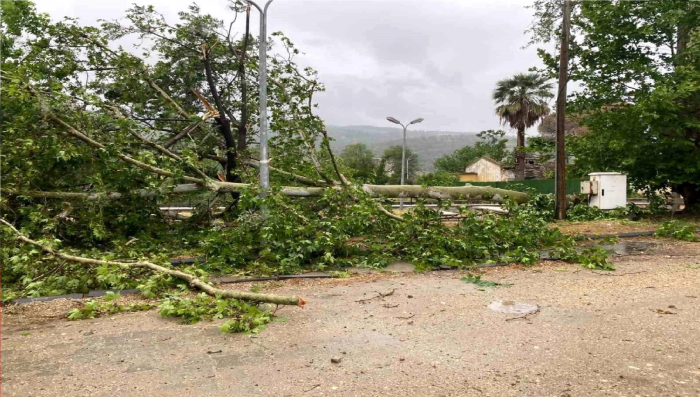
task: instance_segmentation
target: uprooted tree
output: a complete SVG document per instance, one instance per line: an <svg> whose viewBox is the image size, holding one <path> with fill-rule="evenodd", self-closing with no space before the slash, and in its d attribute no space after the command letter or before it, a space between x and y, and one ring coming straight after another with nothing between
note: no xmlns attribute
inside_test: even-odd
<svg viewBox="0 0 700 397"><path fill-rule="evenodd" d="M379 267L401 257L426 269L444 264L458 266L489 260L532 263L536 247L559 245L564 259L576 260L571 240L548 227L535 206L517 206L530 198L527 194L484 187L440 187L359 185L345 178L342 165L335 161L322 121L314 114L313 95L324 88L311 68L300 70L293 59L299 52L282 33L273 34L282 50L272 58L268 72L272 138L270 142L272 189L263 196L257 188L256 128L257 122L257 40L250 35L250 8L243 2L231 3L232 21L226 23L192 6L172 25L151 7L135 6L127 12L126 23L106 22L99 27L83 27L73 20L54 22L46 15L37 13L30 1L1 2L2 10L2 202L3 299L81 291L91 288L139 288L146 296L155 296L177 285L188 285L218 297L303 305L301 298L233 292L212 287L205 281L209 272L287 274L305 269L339 269L352 265ZM400 217L385 207L387 197L435 198L440 205L450 205L453 199L501 201L511 206L509 218L463 212L463 219L451 228L442 223L438 212L421 206ZM173 221L159 207L190 201L196 204L191 217ZM174 255L203 256L206 264L175 270L164 264ZM129 52L117 44L135 40L140 44Z"/></svg>

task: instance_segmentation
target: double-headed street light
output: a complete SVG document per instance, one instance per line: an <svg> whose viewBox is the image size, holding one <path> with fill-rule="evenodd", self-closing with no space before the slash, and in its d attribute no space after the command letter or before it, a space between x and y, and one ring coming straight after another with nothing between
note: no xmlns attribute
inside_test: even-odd
<svg viewBox="0 0 700 397"><path fill-rule="evenodd" d="M400 121L393 117L387 117L387 120L393 123L401 125L403 128L403 142L402 153L401 176L401 180L400 184L403 185L405 184L406 173L407 169L406 156L406 131L408 126L422 122L425 119L419 118L412 121L406 125L403 125ZM400 209L403 210L403 202L404 200L402 196L400 199Z"/></svg>

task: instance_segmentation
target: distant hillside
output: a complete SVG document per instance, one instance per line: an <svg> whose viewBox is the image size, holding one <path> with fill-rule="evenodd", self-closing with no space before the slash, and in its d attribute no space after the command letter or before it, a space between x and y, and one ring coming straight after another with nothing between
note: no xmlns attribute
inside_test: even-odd
<svg viewBox="0 0 700 397"><path fill-rule="evenodd" d="M456 150L468 145L473 145L479 140L475 132L453 132L416 130L409 128L407 135L407 146L413 151L419 155L422 170L427 172L434 171L434 161L441 156L452 153ZM376 157L380 157L384 151L392 145L402 145L402 129L389 127L359 126L327 126L329 134L334 140L330 145L338 154L348 145L358 143L365 143L369 149L373 151Z"/></svg>

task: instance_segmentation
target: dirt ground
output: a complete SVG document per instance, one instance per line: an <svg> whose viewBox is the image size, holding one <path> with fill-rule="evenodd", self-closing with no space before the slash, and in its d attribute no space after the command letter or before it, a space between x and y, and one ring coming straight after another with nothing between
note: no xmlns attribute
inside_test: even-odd
<svg viewBox="0 0 700 397"><path fill-rule="evenodd" d="M305 309L286 307L277 312L289 322L275 322L258 336L219 334L220 321L184 325L160 317L155 310L73 322L51 317L52 308L69 309L72 302L39 303L3 312L1 390L3 396L511 396L700 396L700 244L655 240L659 245L642 255L615 257L616 273L586 271L575 265L549 262L530 268L500 268L487 270L482 279L514 284L508 288L483 288L460 281L461 274L445 272L358 276L350 279L298 280L268 284L266 290L300 295L309 301ZM492 311L486 307L499 299L539 305L539 312L523 319ZM396 289L387 298L358 302Z"/></svg>
<svg viewBox="0 0 700 397"><path fill-rule="evenodd" d="M561 222L554 225L564 234L576 235L580 234L587 235L593 235L636 232L657 231L658 224L647 221L640 221L636 222L615 220L602 220L598 221L576 222Z"/></svg>

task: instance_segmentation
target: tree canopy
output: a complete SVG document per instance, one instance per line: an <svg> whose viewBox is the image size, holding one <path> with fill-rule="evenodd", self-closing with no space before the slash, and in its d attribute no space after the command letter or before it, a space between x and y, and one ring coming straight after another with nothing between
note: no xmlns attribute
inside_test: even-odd
<svg viewBox="0 0 700 397"><path fill-rule="evenodd" d="M3 2L2 36L3 40L2 76L3 114L3 190L19 192L29 190L72 192L132 191L136 189L159 189L180 182L208 183L208 177L236 183L256 180L257 153L249 150L249 144L256 144L257 124L257 79L251 71L258 69L253 39L248 33L249 23L246 9L232 4L232 15L246 18L245 33L234 41L230 23L201 13L195 5L180 13L180 21L171 25L152 7L135 6L128 10L124 22L104 22L100 27L84 26L69 18L53 23L47 15L37 13L30 1ZM285 54L272 57L269 68L271 125L276 134L270 143L274 166L301 174L325 174L332 169L327 156L319 155L315 164L305 151L322 139L323 124L313 113L313 93L323 89L311 68L300 70L293 61L298 51L286 37L275 32ZM48 230L65 233L87 241L107 239L109 231L140 230L151 223L149 200L141 200L143 211L124 211L119 204L83 206L79 211L90 211L92 216L74 216L75 224L56 219L34 206L23 207L16 220L23 224L36 224L35 216L44 218ZM116 45L115 41L130 35L144 39L137 53ZM294 179L278 172L273 178L277 183ZM3 203L14 206L24 202L17 198ZM60 202L47 205L60 213ZM80 222L90 218L89 228Z"/></svg>
<svg viewBox="0 0 700 397"><path fill-rule="evenodd" d="M521 73L509 78L498 81L492 95L497 106L496 113L504 124L516 129L518 134L517 147L523 147L525 143L525 130L534 125L550 112L547 101L553 97L551 84L548 77L535 73Z"/></svg>
<svg viewBox="0 0 700 397"><path fill-rule="evenodd" d="M508 140L504 138L506 133L502 130L485 130L476 135L481 139L473 146L466 146L449 155L442 156L436 160L435 167L438 171L450 173L462 173L469 164L481 157L485 156L489 157L498 162L511 162L512 152L507 149L507 144Z"/></svg>
<svg viewBox="0 0 700 397"><path fill-rule="evenodd" d="M390 147L383 152L382 159L385 163L385 172L389 173L388 180L388 184L396 184L400 183L401 178L402 146L398 145ZM420 172L420 163L419 156L409 148L406 148L406 161L407 165L406 178L406 183L412 183L415 179L416 175Z"/></svg>
<svg viewBox="0 0 700 397"><path fill-rule="evenodd" d="M620 171L629 175L629 180L638 187L653 190L667 187L683 195L688 209L696 207L700 201L700 113L700 85L698 25L700 21L700 7L694 2L677 0L663 1L616 1L605 2L578 2L572 17L571 80L579 82L583 90L572 95L572 112L585 116L583 122L589 129L585 136L572 138L571 149L577 160L576 173L595 171ZM557 10L548 1L535 3L539 19L533 30L533 41L548 42L553 36L545 34L547 27L556 26ZM558 56L541 49L539 53L552 75L557 71Z"/></svg>
<svg viewBox="0 0 700 397"><path fill-rule="evenodd" d="M537 129L540 136L542 138L554 141L556 138L556 113L553 112L543 118ZM565 136L583 135L587 130L585 126L580 126L577 120L581 117L570 116L565 119Z"/></svg>
<svg viewBox="0 0 700 397"><path fill-rule="evenodd" d="M375 175L374 153L363 143L357 143L345 147L341 153L340 157L344 165L348 167L354 171L354 177L363 182L371 182Z"/></svg>

